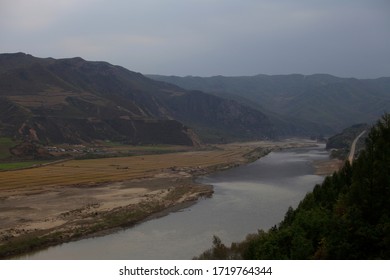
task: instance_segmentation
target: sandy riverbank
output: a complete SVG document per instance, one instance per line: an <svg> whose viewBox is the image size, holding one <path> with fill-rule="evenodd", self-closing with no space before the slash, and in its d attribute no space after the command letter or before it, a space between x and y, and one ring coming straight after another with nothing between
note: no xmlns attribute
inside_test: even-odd
<svg viewBox="0 0 390 280"><path fill-rule="evenodd" d="M233 167L255 160L272 150L313 145L313 142L292 140L281 142L265 142L238 143L217 146L214 150L114 159L115 164L106 159L87 161L73 161L30 170L4 172L0 173L0 258L8 258L14 255L31 251L97 234L104 234L116 229L130 226L156 215L162 214L185 207L194 202L200 197L212 195L212 187L194 183L194 178L208 173ZM108 182L99 182L98 177L94 178L96 170L101 166L108 175L116 173ZM56 184L58 170L71 170L72 182L63 171L64 180L72 184ZM26 176L32 181L26 184Z"/></svg>
<svg viewBox="0 0 390 280"><path fill-rule="evenodd" d="M338 171L344 165L344 161L335 158L333 159L326 160L314 162L314 166L316 175L325 176L333 174L333 172Z"/></svg>

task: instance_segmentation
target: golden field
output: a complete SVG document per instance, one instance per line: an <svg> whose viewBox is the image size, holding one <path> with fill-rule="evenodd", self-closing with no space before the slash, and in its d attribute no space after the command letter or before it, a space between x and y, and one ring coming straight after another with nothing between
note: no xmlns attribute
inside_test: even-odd
<svg viewBox="0 0 390 280"><path fill-rule="evenodd" d="M128 180L153 176L164 171L166 169L174 167L183 168L208 168L215 165L222 164L228 164L234 162L242 162L246 160L242 156L250 151L250 147L246 146L230 145L224 149L209 151L194 151L155 155L137 156L81 160L71 160L33 168L0 172L0 192L16 190L32 190L38 188L63 185L88 184Z"/></svg>
<svg viewBox="0 0 390 280"><path fill-rule="evenodd" d="M213 192L211 187L200 185L194 182L195 177L243 164L254 160L275 149L298 147L313 145L313 142L292 141L280 142L261 142L228 144L206 147L202 150L195 150L189 147L182 151L172 153L80 160L69 160L32 168L0 172L0 259L80 238L100 232L133 225L156 213L180 207L185 207L197 200L201 196L210 196Z"/></svg>

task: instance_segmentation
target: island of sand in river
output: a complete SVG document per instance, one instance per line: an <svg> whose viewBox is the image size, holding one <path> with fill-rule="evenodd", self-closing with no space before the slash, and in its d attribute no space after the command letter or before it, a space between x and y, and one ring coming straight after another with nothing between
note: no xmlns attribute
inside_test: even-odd
<svg viewBox="0 0 390 280"><path fill-rule="evenodd" d="M128 227L144 220L189 206L201 197L211 196L213 192L212 187L195 183L194 179L199 176L233 167L253 161L274 150L314 145L314 142L294 140L279 142L267 142L267 141L218 145L212 149L200 151L190 151L165 154L85 160L73 160L30 169L0 172L0 258L5 258L82 238L109 233L120 228ZM331 161L316 164L320 174L331 173L340 166Z"/></svg>

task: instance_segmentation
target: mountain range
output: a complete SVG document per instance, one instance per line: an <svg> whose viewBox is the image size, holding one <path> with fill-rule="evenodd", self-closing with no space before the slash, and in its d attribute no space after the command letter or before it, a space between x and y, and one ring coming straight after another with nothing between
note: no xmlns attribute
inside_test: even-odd
<svg viewBox="0 0 390 280"><path fill-rule="evenodd" d="M342 78L324 74L305 75L293 74L291 75L264 75L233 77L216 76L212 77L197 77L189 76L185 77L171 76L149 75L152 79L168 82L189 90L196 89L216 95L234 100L263 112L272 120L282 122L288 126L292 121L296 127L302 127L311 132L319 130L328 135L336 133L347 127L359 123L373 123L385 113L390 111L390 78L366 79Z"/></svg>
<svg viewBox="0 0 390 280"><path fill-rule="evenodd" d="M226 77L220 76L207 78L145 75L105 62L87 61L79 57L63 59L40 58L24 53L0 54L0 137L5 137L44 144L67 143L85 143L97 141L112 141L133 144L156 144L197 145L201 143L209 143L324 135L331 135L352 124L373 121L390 109L390 78L364 80L340 78L328 75L285 75L273 76L261 75L245 77Z"/></svg>
<svg viewBox="0 0 390 280"><path fill-rule="evenodd" d="M0 136L44 143L80 143L98 140L106 140L124 142L132 144L167 144L196 145L200 142L220 142L241 139L262 139L275 137L275 128L267 116L261 112L234 101L197 91L185 90L174 85L149 79L141 74L104 62L90 62L81 58L59 59L34 57L25 53L0 54Z"/></svg>

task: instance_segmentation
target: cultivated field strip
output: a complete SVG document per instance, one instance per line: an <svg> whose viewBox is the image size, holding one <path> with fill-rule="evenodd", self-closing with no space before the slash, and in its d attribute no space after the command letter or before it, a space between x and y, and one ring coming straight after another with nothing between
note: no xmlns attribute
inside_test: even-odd
<svg viewBox="0 0 390 280"><path fill-rule="evenodd" d="M73 160L56 164L34 168L11 171L0 172L0 190L5 191L25 188L26 190L30 189L43 188L68 185L93 184L107 182L119 181L149 177L160 173L170 168L180 169L205 168L221 164L227 164L243 160L242 155L248 151L248 147L240 147L232 146L223 150L185 152L168 154L125 157L83 160Z"/></svg>

